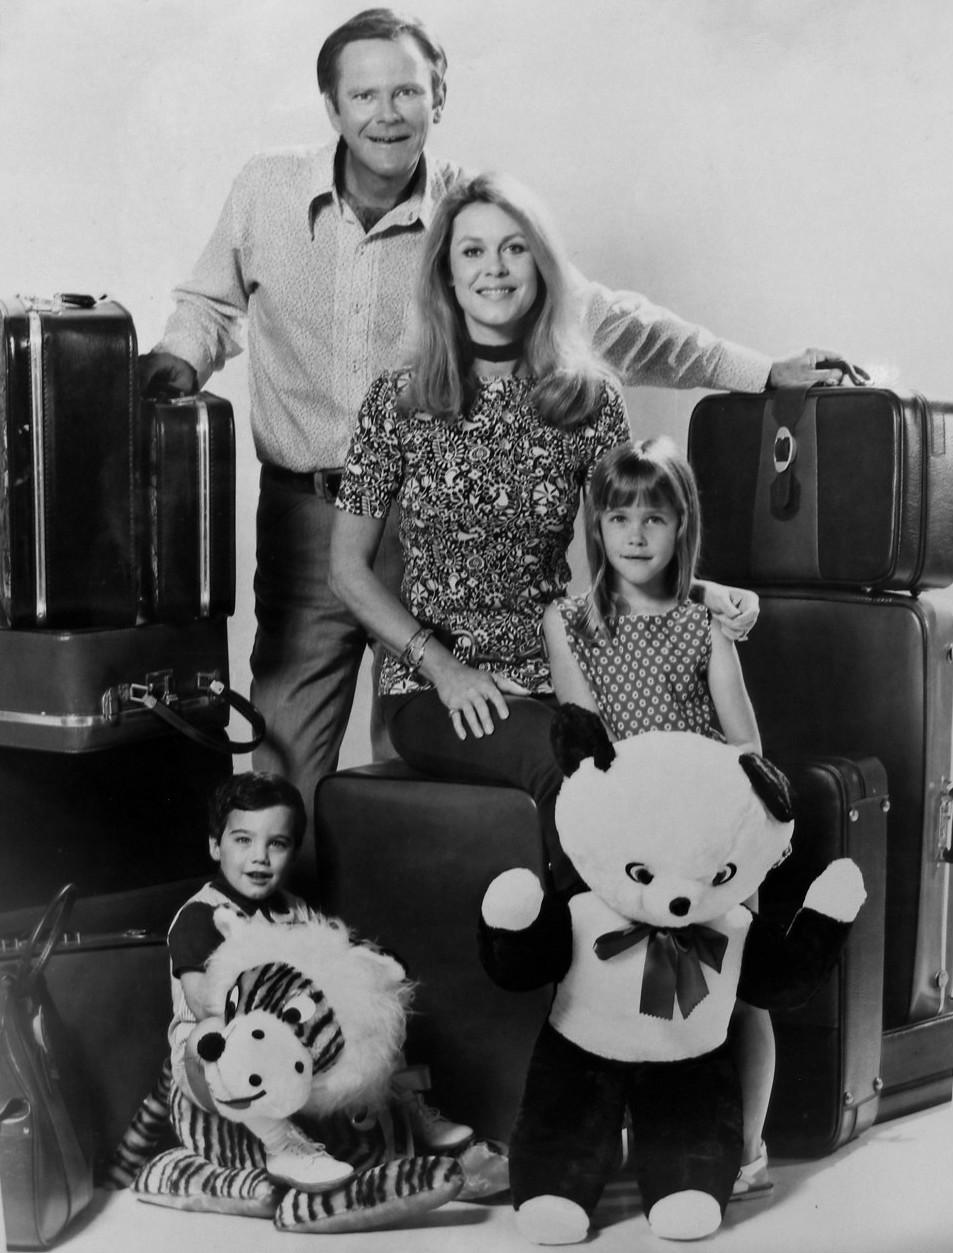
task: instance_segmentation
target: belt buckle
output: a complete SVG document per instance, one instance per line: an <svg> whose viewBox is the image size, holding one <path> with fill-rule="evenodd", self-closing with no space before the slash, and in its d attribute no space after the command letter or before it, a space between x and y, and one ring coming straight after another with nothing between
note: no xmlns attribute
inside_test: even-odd
<svg viewBox="0 0 953 1253"><path fill-rule="evenodd" d="M337 496L342 482L342 471L338 469L322 469L314 472L314 481L315 493L326 500L333 502Z"/></svg>

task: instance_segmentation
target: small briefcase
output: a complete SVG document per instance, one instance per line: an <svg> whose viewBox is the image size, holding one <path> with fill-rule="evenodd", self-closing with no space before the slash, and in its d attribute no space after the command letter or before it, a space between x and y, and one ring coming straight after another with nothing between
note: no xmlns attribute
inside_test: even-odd
<svg viewBox="0 0 953 1253"><path fill-rule="evenodd" d="M145 399L142 403L142 418L148 451L148 478L145 507L148 548L145 584L145 612L153 621L177 621L233 614L235 601L235 446L232 408L228 401L206 392L167 400Z"/></svg>

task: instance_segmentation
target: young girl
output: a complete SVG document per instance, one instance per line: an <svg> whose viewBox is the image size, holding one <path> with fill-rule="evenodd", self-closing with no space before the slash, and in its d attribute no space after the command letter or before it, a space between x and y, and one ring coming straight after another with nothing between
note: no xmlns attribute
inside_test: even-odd
<svg viewBox="0 0 953 1253"><path fill-rule="evenodd" d="M602 718L611 737L619 739L651 730L685 730L720 739L752 751L761 752L759 733L734 646L704 607L690 599L700 543L700 505L692 470L672 442L663 438L618 446L600 459L592 474L585 505L585 537L593 583L588 595L552 601L543 615L543 630L556 698L593 710ZM774 1073L774 1039L768 1012L740 1003L735 1014L736 1047L745 1109L744 1165L735 1188L735 1197L760 1195L771 1189L762 1134Z"/></svg>

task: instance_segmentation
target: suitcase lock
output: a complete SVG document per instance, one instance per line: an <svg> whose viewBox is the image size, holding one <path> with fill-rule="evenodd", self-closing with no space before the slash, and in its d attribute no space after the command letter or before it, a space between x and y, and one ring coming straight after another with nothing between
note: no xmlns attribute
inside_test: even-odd
<svg viewBox="0 0 953 1253"><path fill-rule="evenodd" d="M797 456L797 442L793 433L787 426L780 426L776 433L772 450L774 467L777 474L783 474L794 462Z"/></svg>

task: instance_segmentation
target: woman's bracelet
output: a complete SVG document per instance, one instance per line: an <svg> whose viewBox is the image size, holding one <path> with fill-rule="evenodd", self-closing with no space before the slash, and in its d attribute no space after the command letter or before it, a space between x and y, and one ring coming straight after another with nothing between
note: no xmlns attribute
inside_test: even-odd
<svg viewBox="0 0 953 1253"><path fill-rule="evenodd" d="M420 627L411 637L398 656L399 662L413 675L417 673L423 661L426 644L434 633L431 628Z"/></svg>

